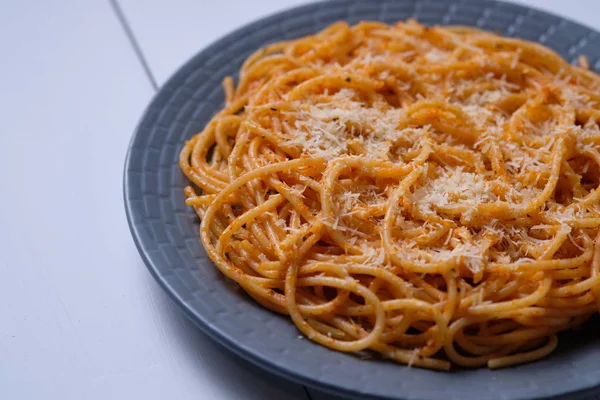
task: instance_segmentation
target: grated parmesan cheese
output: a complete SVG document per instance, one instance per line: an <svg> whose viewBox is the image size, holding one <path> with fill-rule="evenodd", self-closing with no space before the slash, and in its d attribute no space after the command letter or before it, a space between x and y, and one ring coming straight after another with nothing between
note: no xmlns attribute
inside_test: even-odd
<svg viewBox="0 0 600 400"><path fill-rule="evenodd" d="M402 130L396 129L403 113L401 109L391 108L384 110L372 107L366 107L364 103L354 100L356 93L351 89L345 88L332 96L332 101L324 103L318 103L307 106L300 103L296 104L298 111L292 111L287 113L295 117L294 125L282 124L287 129L289 137L286 144L300 146L305 154L314 157L334 158L342 155L351 154L348 147L348 140L358 140L366 149L366 158L387 158L392 144L405 134L412 134L415 129L409 128Z"/></svg>
<svg viewBox="0 0 600 400"><path fill-rule="evenodd" d="M449 56L448 52L441 50L437 48L433 48L433 49L426 53L425 56L426 60L433 63L442 62L449 60Z"/></svg>
<svg viewBox="0 0 600 400"><path fill-rule="evenodd" d="M431 213L436 207L454 204L471 205L483 202L488 202L496 200L496 197L490 193L490 186L481 175L463 171L462 167L457 167L449 169L443 169L439 176L418 189L410 196L420 210L425 213Z"/></svg>

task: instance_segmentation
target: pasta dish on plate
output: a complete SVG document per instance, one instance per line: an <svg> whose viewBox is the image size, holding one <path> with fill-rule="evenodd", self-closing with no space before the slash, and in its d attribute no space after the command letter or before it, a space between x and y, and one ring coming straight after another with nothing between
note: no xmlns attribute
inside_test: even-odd
<svg viewBox="0 0 600 400"><path fill-rule="evenodd" d="M456 366L498 368L540 359L557 348L557 333L579 327L600 309L600 78L590 70L585 58L575 67L543 45L463 27L426 27L412 20L391 26L379 22L335 23L315 35L268 45L253 54L243 63L236 86L231 78L224 79L225 105L202 130L185 144L180 156L180 167L193 184L185 189L186 201L201 217L200 236L206 251L222 273L240 285L259 305L289 316L304 336L331 349L344 352L369 351L403 364L441 370Z"/></svg>

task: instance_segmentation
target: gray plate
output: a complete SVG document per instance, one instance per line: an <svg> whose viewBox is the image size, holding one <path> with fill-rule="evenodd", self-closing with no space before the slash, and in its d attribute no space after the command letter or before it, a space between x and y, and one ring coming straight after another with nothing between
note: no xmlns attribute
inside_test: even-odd
<svg viewBox="0 0 600 400"><path fill-rule="evenodd" d="M558 352L542 361L494 372L486 369L466 370L443 373L402 366L385 361L361 360L351 355L335 352L298 338L299 333L291 321L261 308L238 288L222 276L206 255L199 240L199 222L193 211L184 205L183 187L188 183L177 166L178 154L185 140L200 130L224 101L220 83L226 75L235 75L245 57L265 43L308 35L339 19L354 23L364 18L391 23L413 17L426 24L465 24L544 43L569 60L585 53L596 70L600 63L600 35L589 29L556 16L516 5L486 0L441 0L361 1L355 0L312 4L276 14L246 26L228 35L193 57L166 83L148 107L132 140L125 166L124 191L126 209L132 234L141 255L152 274L171 297L202 330L235 353L272 372L306 385L345 396L405 399L508 399L557 398L570 394L569 398L591 399L600 395L600 322L592 320L581 333L562 335Z"/></svg>

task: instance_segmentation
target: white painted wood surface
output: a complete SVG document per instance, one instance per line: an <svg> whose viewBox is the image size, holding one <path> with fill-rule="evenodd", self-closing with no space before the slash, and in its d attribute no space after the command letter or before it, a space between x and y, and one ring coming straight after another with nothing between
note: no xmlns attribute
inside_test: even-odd
<svg viewBox="0 0 600 400"><path fill-rule="evenodd" d="M133 129L154 90L110 3L106 0L47 2L23 2L8 0L0 5L0 48L4 51L0 63L0 173L1 185L0 232L0 398L5 399L246 399L307 399L303 387L269 376L213 344L177 311L146 271L129 235L122 203L122 171L125 152ZM264 0L244 1L222 0L119 0L150 70L159 86L189 57L221 36L254 19L308 1L298 0ZM523 0L519 2L554 12L600 30L600 2L593 0ZM311 390L313 400L333 399Z"/></svg>

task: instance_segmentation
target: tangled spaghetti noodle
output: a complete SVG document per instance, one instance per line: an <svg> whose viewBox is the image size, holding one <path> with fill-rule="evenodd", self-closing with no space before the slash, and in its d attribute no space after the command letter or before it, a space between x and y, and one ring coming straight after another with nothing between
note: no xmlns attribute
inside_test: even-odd
<svg viewBox="0 0 600 400"><path fill-rule="evenodd" d="M536 43L502 37L465 27L426 27L410 20L392 27L378 22L337 23L312 36L269 45L250 56L243 65L236 88L231 78L224 80L226 103L202 131L187 142L180 155L180 167L198 189L186 187L187 202L200 216L202 244L219 269L264 307L289 316L304 335L320 344L342 352L374 351L396 362L447 371L452 364L496 368L535 360L550 354L557 345L557 332L577 327L600 309L600 126L600 77L582 67L572 66L550 50Z"/></svg>

